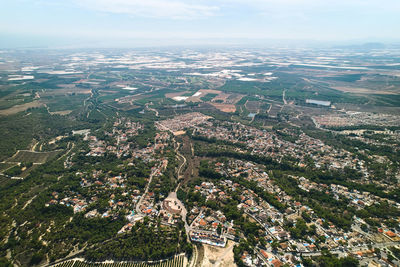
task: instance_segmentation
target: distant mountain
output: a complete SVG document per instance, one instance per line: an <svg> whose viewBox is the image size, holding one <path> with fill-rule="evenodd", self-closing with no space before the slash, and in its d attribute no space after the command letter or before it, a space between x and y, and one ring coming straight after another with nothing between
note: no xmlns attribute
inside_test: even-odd
<svg viewBox="0 0 400 267"><path fill-rule="evenodd" d="M350 49L358 49L365 50L380 49L384 49L385 47L386 46L382 43L376 42L369 42L359 45L350 45L336 46L333 48Z"/></svg>

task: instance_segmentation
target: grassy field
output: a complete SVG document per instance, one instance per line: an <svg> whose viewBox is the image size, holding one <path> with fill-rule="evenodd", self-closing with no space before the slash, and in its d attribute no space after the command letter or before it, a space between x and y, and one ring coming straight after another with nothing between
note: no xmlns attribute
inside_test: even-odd
<svg viewBox="0 0 400 267"><path fill-rule="evenodd" d="M42 164L51 159L57 156L60 152L61 151L41 152L34 152L30 151L19 150L16 154L6 161L9 162L16 162L29 163L29 162Z"/></svg>
<svg viewBox="0 0 400 267"><path fill-rule="evenodd" d="M185 255L182 254L168 260L153 262L128 262L106 263L89 263L81 261L75 261L73 260L60 263L52 266L63 267L90 267L94 266L103 267L183 267L185 263Z"/></svg>
<svg viewBox="0 0 400 267"><path fill-rule="evenodd" d="M88 95L82 94L78 94L74 95L50 97L43 98L43 102L45 102L49 108L50 111L53 112L68 110L73 110L83 105L84 101L84 100L88 98Z"/></svg>
<svg viewBox="0 0 400 267"><path fill-rule="evenodd" d="M6 116L7 115L16 114L16 113L24 111L30 108L35 108L43 106L43 104L38 101L35 101L31 102L23 104L14 105L11 107L6 109L0 110L0 115Z"/></svg>

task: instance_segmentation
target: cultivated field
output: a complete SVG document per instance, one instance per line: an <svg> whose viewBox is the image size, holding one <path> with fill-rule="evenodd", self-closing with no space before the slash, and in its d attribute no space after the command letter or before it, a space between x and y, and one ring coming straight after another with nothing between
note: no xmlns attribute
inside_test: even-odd
<svg viewBox="0 0 400 267"><path fill-rule="evenodd" d="M46 152L37 152L22 150L18 150L12 157L7 160L7 162L17 162L28 163L30 162L38 164L42 164L51 159L57 156L60 152L60 150L56 151Z"/></svg>
<svg viewBox="0 0 400 267"><path fill-rule="evenodd" d="M16 163L4 163L6 162L2 163L4 162L0 163L0 172L2 172L16 165L14 164Z"/></svg>
<svg viewBox="0 0 400 267"><path fill-rule="evenodd" d="M43 104L38 101L34 101L32 102L19 105L16 105L10 108L4 110L0 110L0 115L4 115L5 116L15 114L26 110L30 108L34 108L43 106Z"/></svg>
<svg viewBox="0 0 400 267"><path fill-rule="evenodd" d="M14 182L16 180L13 180L5 176L1 175L0 176L0 189L7 188L7 186L8 186Z"/></svg>
<svg viewBox="0 0 400 267"><path fill-rule="evenodd" d="M270 110L269 110L268 114L273 117L276 117L277 115L280 111L282 107L281 105L274 104L270 104L272 105Z"/></svg>
<svg viewBox="0 0 400 267"><path fill-rule="evenodd" d="M187 265L187 260L184 254L181 254L171 259L162 261L152 262L132 262L100 263L90 263L82 261L77 260L73 260L64 262L50 266L65 267L91 267L95 266L102 267L183 267Z"/></svg>
<svg viewBox="0 0 400 267"><path fill-rule="evenodd" d="M222 93L221 91L215 90L207 90L203 89L198 91L188 98L187 97L186 102L204 102L200 99L203 97L207 95L208 94L213 94L218 95Z"/></svg>
<svg viewBox="0 0 400 267"><path fill-rule="evenodd" d="M63 111L49 112L51 115L60 115L64 116L69 114L74 110L65 110Z"/></svg>
<svg viewBox="0 0 400 267"><path fill-rule="evenodd" d="M240 94L232 93L234 94L229 94L229 96L225 99L224 103L229 104L235 104L239 102L244 96L245 95Z"/></svg>
<svg viewBox="0 0 400 267"><path fill-rule="evenodd" d="M368 89L368 88L350 87L346 87L343 86L339 87L331 87L334 89L344 92L346 92L358 94L399 94L395 92L394 92L378 90Z"/></svg>
<svg viewBox="0 0 400 267"><path fill-rule="evenodd" d="M246 109L250 112L253 113L257 113L259 110L261 106L261 102L259 101L247 101L245 105Z"/></svg>
<svg viewBox="0 0 400 267"><path fill-rule="evenodd" d="M64 87L64 88L60 89L46 90L42 92L39 93L39 96L44 98L48 97L57 96L67 96L77 94L82 94L87 95L91 94L91 90L87 89L75 88L73 85L73 88L65 88L67 86L61 86Z"/></svg>
<svg viewBox="0 0 400 267"><path fill-rule="evenodd" d="M230 113L232 113L236 111L236 106L234 104L230 104L214 103L209 103L219 110L223 112Z"/></svg>

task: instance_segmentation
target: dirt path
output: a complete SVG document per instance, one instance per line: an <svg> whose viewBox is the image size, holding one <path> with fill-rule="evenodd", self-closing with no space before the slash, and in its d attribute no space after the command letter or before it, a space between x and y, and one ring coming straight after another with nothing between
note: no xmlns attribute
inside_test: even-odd
<svg viewBox="0 0 400 267"><path fill-rule="evenodd" d="M221 266L221 263L230 263L228 264L232 263L230 262L233 258L233 248L235 244L236 243L232 243L229 247L226 248L222 255L220 255L218 259L213 265L214 267ZM224 266L223 264L222 266ZM229 264L228 266L230 266Z"/></svg>
<svg viewBox="0 0 400 267"><path fill-rule="evenodd" d="M150 108L148 102L145 106L147 110L155 112L156 117L159 117L159 113L156 109L152 108Z"/></svg>
<svg viewBox="0 0 400 267"><path fill-rule="evenodd" d="M38 196L36 195L34 196L26 202L24 206L23 205L22 210L26 210L24 209Z"/></svg>
<svg viewBox="0 0 400 267"><path fill-rule="evenodd" d="M69 154L75 146L74 142L73 144L72 142L71 148L58 158L60 159L65 156ZM67 147L69 147L71 143L70 141L67 145Z"/></svg>
<svg viewBox="0 0 400 267"><path fill-rule="evenodd" d="M269 105L269 109L267 111L268 115L270 112L272 107L272 103L270 104Z"/></svg>
<svg viewBox="0 0 400 267"><path fill-rule="evenodd" d="M34 152L36 151L36 148L39 143L39 141L38 141L32 146L31 151Z"/></svg>
<svg viewBox="0 0 400 267"><path fill-rule="evenodd" d="M193 262L194 265L189 267L202 267L202 263L204 258L204 246L200 244L195 244L194 246L196 250L196 258Z"/></svg>
<svg viewBox="0 0 400 267"><path fill-rule="evenodd" d="M284 90L282 96L283 101L284 105L287 105L287 100L286 102L285 96L286 90Z"/></svg>

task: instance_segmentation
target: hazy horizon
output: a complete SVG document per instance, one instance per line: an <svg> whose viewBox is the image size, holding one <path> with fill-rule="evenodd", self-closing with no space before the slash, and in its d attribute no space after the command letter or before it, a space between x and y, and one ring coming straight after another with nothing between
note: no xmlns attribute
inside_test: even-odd
<svg viewBox="0 0 400 267"><path fill-rule="evenodd" d="M193 45L297 45L321 45L356 44L368 42L399 43L400 39L398 28L400 24L400 2L393 0L387 0L380 3L370 0L331 1L303 0L231 0L201 1L181 0L168 1L160 0L139 1L135 0L62 0L58 1L34 0L14 0L3 4L0 13L0 48L46 47L123 47Z"/></svg>

